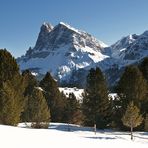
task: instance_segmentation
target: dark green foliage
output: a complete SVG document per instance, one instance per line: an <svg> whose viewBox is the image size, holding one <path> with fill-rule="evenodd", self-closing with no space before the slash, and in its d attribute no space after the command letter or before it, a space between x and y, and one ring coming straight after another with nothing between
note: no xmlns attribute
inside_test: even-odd
<svg viewBox="0 0 148 148"><path fill-rule="evenodd" d="M0 122L1 124L10 125L17 125L17 124L20 120L20 111L19 113L18 108L19 102L17 100L18 98L17 93L9 83L4 83L2 89L0 89L0 107L1 105L0 110Z"/></svg>
<svg viewBox="0 0 148 148"><path fill-rule="evenodd" d="M125 112L127 106L131 101L135 102L133 103L140 108L141 108L141 100L144 100L146 96L147 92L147 85L145 79L144 79L142 74L139 69L135 66L130 66L126 68L124 73L119 81L117 88L118 100L116 100L116 102L115 106L117 106L116 114L118 119L116 120L119 127L122 127L121 118Z"/></svg>
<svg viewBox="0 0 148 148"><path fill-rule="evenodd" d="M117 91L118 95L124 104L122 104L125 110L126 106L130 103L128 102L134 101L135 104L139 106L139 100L143 100L145 97L147 92L147 88L146 81L144 79L142 74L136 66L130 66L126 68L125 71L122 76L118 84Z"/></svg>
<svg viewBox="0 0 148 148"><path fill-rule="evenodd" d="M24 93L24 82L20 74L19 73L19 69L17 64L14 58L12 57L10 53L5 50L0 50L0 123L10 125L18 125L16 124L20 122L20 117L23 110L25 101L23 93Z"/></svg>
<svg viewBox="0 0 148 148"><path fill-rule="evenodd" d="M138 107L134 105L133 100L132 103L131 101L127 107L126 111L122 118L122 121L124 125L131 128L131 140L133 140L133 128L137 127L138 126L142 123L143 119L142 114L141 116L140 111Z"/></svg>
<svg viewBox="0 0 148 148"><path fill-rule="evenodd" d="M147 82L148 84L148 57L146 57L146 59L145 57L141 63L140 62L139 68Z"/></svg>
<svg viewBox="0 0 148 148"><path fill-rule="evenodd" d="M143 75L147 83L148 86L148 57L146 57L146 59L145 57L141 63L140 62L139 68ZM141 107L142 105L141 109L144 115L146 116L147 113L148 115L148 92L144 100L141 101L141 105L142 103ZM147 89L148 91L148 87L147 85Z"/></svg>
<svg viewBox="0 0 148 148"><path fill-rule="evenodd" d="M28 104L26 112L26 115L28 112L28 118L32 123L32 127L37 128L48 127L50 119L50 112L48 108L47 103L42 93L42 91L37 88L35 88L32 90L32 94L29 96L28 100Z"/></svg>
<svg viewBox="0 0 148 148"><path fill-rule="evenodd" d="M95 123L97 126L97 128L105 128L107 125L109 121L108 122L109 116L109 106L108 91L106 82L104 76L99 68L95 68L97 69L91 69L87 77L87 85L85 90L83 99L82 108L84 116L84 124L88 126L93 126Z"/></svg>
<svg viewBox="0 0 148 148"><path fill-rule="evenodd" d="M22 72L22 75L25 82L25 90L24 95L26 96L30 94L31 94L33 88L38 86L38 83L35 77L36 76L33 76L29 70L26 70Z"/></svg>
<svg viewBox="0 0 148 148"><path fill-rule="evenodd" d="M58 84L57 83L52 77L48 71L47 73L43 79L40 83L40 87L42 87L43 88L45 97L49 108L50 108L51 116L51 121L56 122L62 122L63 120L63 116L65 105L65 97L62 96L58 88Z"/></svg>
<svg viewBox="0 0 148 148"><path fill-rule="evenodd" d="M13 58L11 54L5 49L3 50L4 49L0 49L0 88L2 85L2 83L8 80L14 79L13 78L18 72L19 74L19 69L17 64L15 58Z"/></svg>
<svg viewBox="0 0 148 148"><path fill-rule="evenodd" d="M1 88L0 89L0 123L8 125L16 125L20 122L21 118L20 120L21 112L22 114L24 108L25 100L23 96L23 92L24 90L23 86L23 82L19 75L13 78L13 80L4 82Z"/></svg>
<svg viewBox="0 0 148 148"><path fill-rule="evenodd" d="M26 70L22 72L22 75L25 87L24 91L25 103L24 110L21 116L21 118L22 122L31 121L31 120L28 115L28 107L29 103L30 95L32 95L32 90L36 87L38 86L37 80L36 79L31 73L29 70Z"/></svg>
<svg viewBox="0 0 148 148"><path fill-rule="evenodd" d="M73 124L81 124L82 120L82 114L80 109L80 105L79 101L78 101L73 93L70 93L68 98L67 99L66 103L64 116L65 118L65 122L67 122Z"/></svg>

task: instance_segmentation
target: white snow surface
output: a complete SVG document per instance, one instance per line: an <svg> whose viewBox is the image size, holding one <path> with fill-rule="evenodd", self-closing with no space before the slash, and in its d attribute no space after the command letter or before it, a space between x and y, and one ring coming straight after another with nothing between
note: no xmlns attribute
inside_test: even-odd
<svg viewBox="0 0 148 148"><path fill-rule="evenodd" d="M135 148L147 148L148 146L148 132L135 132L134 135L134 140L132 141L130 140L130 136L128 132L119 132L108 130L98 130L95 136L92 128L81 127L76 125L71 125L60 123L50 123L49 129L36 129L26 128L26 124L22 123L17 127L16 127L0 125L0 140L1 138L0 147L3 148L47 148L52 147L57 148L61 147L62 148L74 148L78 147L85 148L83 147L92 148L96 148L101 147L108 148L106 147L113 148L128 148L126 147ZM67 130L70 129L70 131Z"/></svg>
<svg viewBox="0 0 148 148"><path fill-rule="evenodd" d="M65 87L59 87L60 92L63 92L66 96L67 98L71 92L72 93L75 95L76 99L81 101L82 99L82 94L84 91L84 89L79 89L75 87L71 88Z"/></svg>

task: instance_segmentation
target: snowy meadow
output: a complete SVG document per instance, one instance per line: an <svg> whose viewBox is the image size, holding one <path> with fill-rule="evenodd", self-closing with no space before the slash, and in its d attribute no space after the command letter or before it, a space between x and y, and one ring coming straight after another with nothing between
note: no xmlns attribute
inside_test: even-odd
<svg viewBox="0 0 148 148"><path fill-rule="evenodd" d="M130 139L130 133L126 132L117 132L110 130L98 130L96 134L94 134L93 129L93 128L82 127L75 125L71 125L60 123L50 123L49 129L32 129L28 127L23 123L21 123L16 127L0 125L0 136L1 142L0 147L3 148L31 148L29 147L36 148L44 148L55 147L53 148L62 147L66 148L73 147L71 148L80 147L94 148L103 147L111 147L115 148L120 147L129 147L140 148L144 148L148 147L148 132L135 132L134 135L134 139L132 142Z"/></svg>

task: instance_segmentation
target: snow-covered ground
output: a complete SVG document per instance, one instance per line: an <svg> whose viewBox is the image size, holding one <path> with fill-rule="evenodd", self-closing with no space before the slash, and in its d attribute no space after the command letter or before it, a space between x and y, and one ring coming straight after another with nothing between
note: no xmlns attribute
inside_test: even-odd
<svg viewBox="0 0 148 148"><path fill-rule="evenodd" d="M83 96L82 96L84 92L84 89L80 89L76 87L71 88L67 87L59 87L60 92L62 92L67 96L65 97L69 97L69 94L72 93L76 96L76 99L81 101ZM110 97L114 100L117 95L117 93L110 93L109 96ZM39 89L41 89L40 87Z"/></svg>
<svg viewBox="0 0 148 148"><path fill-rule="evenodd" d="M69 97L69 94L72 93L74 94L77 100L82 100L82 93L84 93L84 89L79 89L75 87L71 88L65 87L59 87L60 92L62 92L67 96L65 97Z"/></svg>
<svg viewBox="0 0 148 148"><path fill-rule="evenodd" d="M132 142L130 139L129 133L125 132L104 131L98 130L95 136L92 128L79 127L79 126L74 125L70 125L59 123L51 123L49 127L49 129L36 129L26 128L25 124L21 124L17 127L8 126L0 125L0 148L47 148L51 147L55 148L59 147L64 148L77 148L79 147L84 148L82 147L91 148L96 148L101 147L108 148L114 147L112 148L117 148L121 147L126 148L128 147L133 148L147 148L148 146L148 133L144 132L138 132L134 133L134 139ZM70 131L67 130L70 128Z"/></svg>

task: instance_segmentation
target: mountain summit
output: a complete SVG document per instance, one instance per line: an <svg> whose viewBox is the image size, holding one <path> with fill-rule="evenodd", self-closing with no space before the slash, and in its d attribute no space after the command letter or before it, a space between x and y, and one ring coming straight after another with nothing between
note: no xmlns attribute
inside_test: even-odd
<svg viewBox="0 0 148 148"><path fill-rule="evenodd" d="M50 71L56 78L61 80L66 79L71 74L73 70L84 69L92 66L108 57L109 56L104 54L104 48L108 46L91 35L83 31L78 30L65 23L61 22L59 24L54 27L51 24L45 23L42 25L39 33L37 41L34 48L32 50L31 48L27 51L25 55L18 59L18 62L20 66L21 70L27 69L31 69L33 71L37 73L44 74L48 71Z"/></svg>

